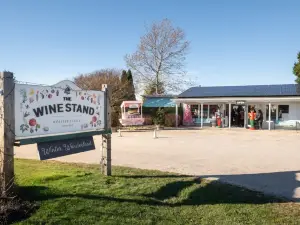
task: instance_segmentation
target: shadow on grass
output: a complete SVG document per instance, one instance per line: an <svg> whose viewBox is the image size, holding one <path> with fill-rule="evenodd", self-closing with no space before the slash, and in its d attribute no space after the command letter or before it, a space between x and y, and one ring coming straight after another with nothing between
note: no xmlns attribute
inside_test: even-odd
<svg viewBox="0 0 300 225"><path fill-rule="evenodd" d="M59 199L63 199L66 201L77 199L96 201L103 201L107 204L124 203L145 206L172 207L193 206L222 204L259 204L291 202L288 200L277 198L236 186L222 183L218 181L210 181L198 178L186 180L178 180L181 178L192 177L190 176L171 175L163 176L146 176L138 175L136 176L119 176L125 178L179 178L159 187L158 189L151 193L134 196L117 197L98 194L81 193L63 192L62 190L49 188L45 186L27 186L19 187L18 190L19 196L26 201L42 203L44 201ZM39 208L36 206L35 210ZM34 211L30 213L31 215Z"/></svg>
<svg viewBox="0 0 300 225"><path fill-rule="evenodd" d="M68 177L70 176L64 175L54 175L50 176L47 176L41 179L45 182L54 181L63 179Z"/></svg>
<svg viewBox="0 0 300 225"><path fill-rule="evenodd" d="M197 178L197 179L186 181L179 181L171 182L162 187L154 193L149 194L145 195L144 196L152 198L159 200L166 200L173 197L177 197L180 193L183 190L197 183L200 183L201 181L201 180Z"/></svg>
<svg viewBox="0 0 300 225"><path fill-rule="evenodd" d="M144 179L155 178L188 178L190 177L191 178L196 176L185 175L181 175L171 174L169 175L119 175L119 176L117 175L112 177L122 178L126 178L141 179L146 178Z"/></svg>
<svg viewBox="0 0 300 225"><path fill-rule="evenodd" d="M183 181L177 181L171 182L161 187L154 193L137 196L139 198L124 198L109 196L80 193L72 194L61 194L51 190L43 186L32 186L22 187L19 192L22 198L29 201L44 201L62 198L79 198L91 200L101 200L122 203L131 203L143 205L176 207L185 206L211 204L219 204L223 203L228 204L261 204L279 202L284 202L284 200L265 195L261 193L227 184L223 184L216 181L212 181L201 186L201 179L193 179L195 180ZM186 198L175 203L170 203L165 201L173 197L178 197L181 191L194 185L199 185L189 193Z"/></svg>

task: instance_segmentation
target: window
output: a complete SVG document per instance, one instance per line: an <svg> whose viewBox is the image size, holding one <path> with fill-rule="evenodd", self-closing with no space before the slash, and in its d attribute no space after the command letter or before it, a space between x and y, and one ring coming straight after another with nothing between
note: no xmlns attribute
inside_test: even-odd
<svg viewBox="0 0 300 225"><path fill-rule="evenodd" d="M271 107L271 121L275 121L276 119L276 107L277 106L273 105ZM266 120L269 120L269 105L266 105Z"/></svg>
<svg viewBox="0 0 300 225"><path fill-rule="evenodd" d="M284 113L288 114L289 112L289 105L278 105L278 117L279 119L283 119L282 116L283 112Z"/></svg>
<svg viewBox="0 0 300 225"><path fill-rule="evenodd" d="M278 107L279 113L281 111L283 113L289 113L289 105L279 105Z"/></svg>
<svg viewBox="0 0 300 225"><path fill-rule="evenodd" d="M218 108L218 105L210 105L209 107L210 111L209 109L210 113L209 117L211 118L214 117L216 112L217 112Z"/></svg>
<svg viewBox="0 0 300 225"><path fill-rule="evenodd" d="M191 105L191 111L193 120L194 119L198 117L198 105Z"/></svg>
<svg viewBox="0 0 300 225"><path fill-rule="evenodd" d="M198 118L198 105L191 105L192 118L196 118L194 119ZM203 105L203 118L207 118L208 106L209 105ZM199 116L201 116L201 105L199 105Z"/></svg>

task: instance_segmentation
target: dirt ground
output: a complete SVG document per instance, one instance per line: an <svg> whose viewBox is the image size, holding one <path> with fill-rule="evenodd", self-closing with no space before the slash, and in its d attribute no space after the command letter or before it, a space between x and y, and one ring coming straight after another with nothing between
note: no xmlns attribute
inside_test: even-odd
<svg viewBox="0 0 300 225"><path fill-rule="evenodd" d="M117 165L148 169L153 169L195 175L212 179L219 179L222 181L243 186L267 193L285 197L300 202L300 132L292 131L251 131L237 128L232 130L222 129L182 130L164 130L158 131L158 138L153 140L153 132L122 132L123 137L117 137L116 132L112 136L112 161L113 165ZM59 158L55 160L70 162L99 163L101 155L101 136L95 137L96 150ZM15 148L16 157L21 158L38 158L37 150L34 144Z"/></svg>

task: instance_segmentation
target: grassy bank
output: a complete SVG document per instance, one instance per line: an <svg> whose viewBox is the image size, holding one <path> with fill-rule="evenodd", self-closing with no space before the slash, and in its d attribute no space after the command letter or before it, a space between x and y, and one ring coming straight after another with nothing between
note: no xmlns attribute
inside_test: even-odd
<svg viewBox="0 0 300 225"><path fill-rule="evenodd" d="M16 177L17 183L20 187L20 195L25 200L35 202L40 206L26 219L18 224L297 224L300 224L300 207L296 204L283 202L273 198L237 187L216 182L210 182L192 177L181 176L167 173L118 167L113 167L113 177L105 177L100 175L98 166L67 164L52 162L42 162L30 160L17 160L16 161Z"/></svg>

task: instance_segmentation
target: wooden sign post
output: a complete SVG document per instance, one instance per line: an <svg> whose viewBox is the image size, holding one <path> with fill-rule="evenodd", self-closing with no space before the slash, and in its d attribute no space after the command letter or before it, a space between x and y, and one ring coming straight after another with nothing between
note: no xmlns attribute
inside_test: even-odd
<svg viewBox="0 0 300 225"><path fill-rule="evenodd" d="M110 176L111 172L111 89L108 85L104 84L101 91L83 90L70 81L63 81L51 86L22 84L16 83L12 72L2 72L0 75L0 196L7 196L12 192L14 185L14 144L18 142L18 146L26 144L30 144L37 143L41 161L70 154L74 154L95 149L93 138L94 135L102 134L102 170L105 175Z"/></svg>
<svg viewBox="0 0 300 225"><path fill-rule="evenodd" d="M109 176L111 176L111 135L110 133L108 134L103 134L102 137L102 150L101 169L103 174ZM107 130L111 130L111 86L110 88L107 84L103 84L102 87L102 91L106 92L105 93L105 97L106 101L105 105L106 109L105 122L106 126L105 129Z"/></svg>
<svg viewBox="0 0 300 225"><path fill-rule="evenodd" d="M8 196L13 189L14 183L14 146L15 134L14 105L14 77L12 73L8 72L0 72L0 87L1 91L0 102L0 186L0 196Z"/></svg>

